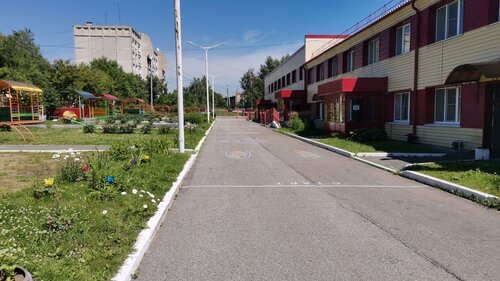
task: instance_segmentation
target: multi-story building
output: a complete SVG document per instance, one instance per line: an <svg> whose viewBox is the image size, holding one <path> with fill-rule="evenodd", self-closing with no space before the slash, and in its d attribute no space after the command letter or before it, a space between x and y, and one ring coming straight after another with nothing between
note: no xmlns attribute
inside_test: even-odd
<svg viewBox="0 0 500 281"><path fill-rule="evenodd" d="M293 111L303 111L307 107L305 86L304 71L303 67L304 63L312 58L314 53L324 46L333 46L346 38L346 36L334 35L306 35L304 41L304 45L300 48L278 67L266 76L264 81L265 87L265 91L264 99L277 104L280 111L284 112L285 119L287 119L287 113Z"/></svg>
<svg viewBox="0 0 500 281"><path fill-rule="evenodd" d="M375 127L385 129L390 138L399 140L416 139L421 143L443 146L455 146L470 149L483 146L500 153L500 43L499 0L401 0L390 10L352 34L347 39L323 51L313 54L313 58L305 63L307 100L309 105L323 102L321 110L325 112L324 125L326 129L346 134L357 128ZM318 107L309 106L313 112Z"/></svg>
<svg viewBox="0 0 500 281"><path fill-rule="evenodd" d="M75 64L88 63L95 59L104 57L115 61L127 72L141 76L142 79L146 79L150 73L161 79L165 78L167 63L165 56L159 49L154 49L152 42L148 35L144 33L138 33L132 27L122 26L96 26L90 22L85 25L75 25L73 28L74 36Z"/></svg>

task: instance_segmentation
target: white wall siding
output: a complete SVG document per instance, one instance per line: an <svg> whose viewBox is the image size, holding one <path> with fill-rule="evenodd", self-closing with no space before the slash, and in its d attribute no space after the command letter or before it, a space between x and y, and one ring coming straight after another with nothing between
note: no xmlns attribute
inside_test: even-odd
<svg viewBox="0 0 500 281"><path fill-rule="evenodd" d="M394 140L407 141L407 135L412 133L413 132L413 128L411 125L394 123L386 123L385 125L385 129L389 138Z"/></svg>

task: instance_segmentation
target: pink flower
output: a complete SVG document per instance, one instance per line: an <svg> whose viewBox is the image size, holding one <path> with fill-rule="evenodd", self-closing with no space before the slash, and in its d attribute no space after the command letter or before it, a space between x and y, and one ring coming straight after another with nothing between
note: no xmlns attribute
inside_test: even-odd
<svg viewBox="0 0 500 281"><path fill-rule="evenodd" d="M84 165L83 167L82 165L82 171L87 172L91 169L90 168L88 165Z"/></svg>

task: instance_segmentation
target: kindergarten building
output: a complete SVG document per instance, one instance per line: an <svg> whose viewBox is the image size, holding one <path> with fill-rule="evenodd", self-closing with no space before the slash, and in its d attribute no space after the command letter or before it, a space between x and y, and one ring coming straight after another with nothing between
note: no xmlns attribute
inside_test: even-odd
<svg viewBox="0 0 500 281"><path fill-rule="evenodd" d="M273 82L270 76L266 77L266 100L273 101L277 98L296 95L295 103L303 106L288 108L298 111L307 111L319 125L330 131L345 134L359 128L384 128L390 138L400 140L415 139L420 143L449 147L469 149L484 147L500 153L500 0L403 0L357 24L348 37L340 42L332 40L314 52L298 70L304 76L303 88L283 89L283 81L288 88L288 74L281 79L281 88ZM278 68L285 69L286 63Z"/></svg>

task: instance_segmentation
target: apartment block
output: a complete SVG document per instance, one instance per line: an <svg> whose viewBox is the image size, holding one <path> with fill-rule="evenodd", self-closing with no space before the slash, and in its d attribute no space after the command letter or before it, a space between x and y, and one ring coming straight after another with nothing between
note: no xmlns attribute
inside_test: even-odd
<svg viewBox="0 0 500 281"><path fill-rule="evenodd" d="M165 78L167 63L164 53L159 50L154 48L151 40L147 34L136 32L132 27L124 26L97 26L90 23L83 25L73 25L75 58L75 63L79 64L83 63L87 64L95 59L104 57L115 61L127 72L141 76L142 79L146 79L150 73L161 79Z"/></svg>

